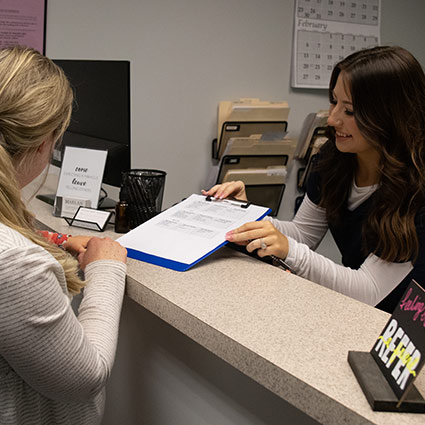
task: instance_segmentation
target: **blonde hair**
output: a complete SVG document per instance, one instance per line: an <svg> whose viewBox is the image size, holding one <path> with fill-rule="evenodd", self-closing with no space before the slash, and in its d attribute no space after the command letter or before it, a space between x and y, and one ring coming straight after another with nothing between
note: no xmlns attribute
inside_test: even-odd
<svg viewBox="0 0 425 425"><path fill-rule="evenodd" d="M62 70L49 59L33 49L16 46L0 50L0 221L48 251L62 266L66 277L68 290L72 294L78 293L85 284L79 277L77 261L69 254L46 240L35 230L34 217L27 209L21 198L21 193L15 167L18 163L24 164L44 141L53 135L55 141L60 140L69 123L72 110L73 94L69 82Z"/></svg>

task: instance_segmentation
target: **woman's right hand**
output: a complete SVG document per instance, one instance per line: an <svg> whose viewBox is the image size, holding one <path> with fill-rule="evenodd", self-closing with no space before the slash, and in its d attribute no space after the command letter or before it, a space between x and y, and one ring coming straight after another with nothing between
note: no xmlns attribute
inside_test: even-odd
<svg viewBox="0 0 425 425"><path fill-rule="evenodd" d="M230 197L235 198L239 200L247 201L247 197L244 183L241 181L230 181L232 182L227 182L220 184L214 186L210 189L208 191L202 190L202 194L208 196L212 196L218 199L224 199Z"/></svg>
<svg viewBox="0 0 425 425"><path fill-rule="evenodd" d="M126 263L127 255L127 250L121 245L117 242L109 238L103 238L93 237L88 241L86 250L82 252L78 255L78 259L81 269L84 270L87 265L95 261L100 260L116 260L121 262Z"/></svg>

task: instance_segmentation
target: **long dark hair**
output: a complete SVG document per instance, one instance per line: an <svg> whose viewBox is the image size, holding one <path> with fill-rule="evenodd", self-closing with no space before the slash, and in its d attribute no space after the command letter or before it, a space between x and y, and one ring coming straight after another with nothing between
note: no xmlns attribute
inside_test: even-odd
<svg viewBox="0 0 425 425"><path fill-rule="evenodd" d="M330 101L339 75L343 74L345 83L351 94L355 121L364 138L380 153L380 177L379 186L373 198L373 205L363 228L363 238L366 252L373 251L386 261L407 261L415 258L418 253L418 240L415 224L415 216L425 205L425 74L419 62L407 51L400 47L381 46L356 52L338 63L332 72L329 89ZM340 221L346 205L357 164L355 154L343 153L336 148L334 130L329 128L329 140L323 148L320 163L318 167L323 189L320 205L326 208L328 220L336 222Z"/></svg>

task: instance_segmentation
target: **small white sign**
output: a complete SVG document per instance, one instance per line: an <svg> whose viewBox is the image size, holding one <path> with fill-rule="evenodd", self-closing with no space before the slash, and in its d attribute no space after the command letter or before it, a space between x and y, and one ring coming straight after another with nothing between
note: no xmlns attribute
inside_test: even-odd
<svg viewBox="0 0 425 425"><path fill-rule="evenodd" d="M80 206L97 208L102 181L107 155L107 151L81 148L67 146L64 153L58 186L55 201L54 214L58 216L72 218Z"/></svg>
<svg viewBox="0 0 425 425"><path fill-rule="evenodd" d="M75 215L72 219L66 218L65 219L70 225L99 231L104 231L105 228L112 214L112 212L105 211L82 207L80 206Z"/></svg>

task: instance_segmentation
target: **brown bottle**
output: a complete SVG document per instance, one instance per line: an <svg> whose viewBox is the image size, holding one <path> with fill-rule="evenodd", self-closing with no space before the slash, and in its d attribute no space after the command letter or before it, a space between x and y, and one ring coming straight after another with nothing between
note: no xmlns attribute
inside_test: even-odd
<svg viewBox="0 0 425 425"><path fill-rule="evenodd" d="M119 196L119 200L115 207L115 233L127 233L130 229L129 211L128 196L127 190L125 186L121 186Z"/></svg>

